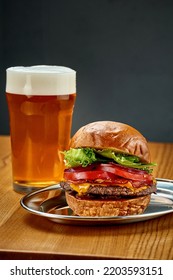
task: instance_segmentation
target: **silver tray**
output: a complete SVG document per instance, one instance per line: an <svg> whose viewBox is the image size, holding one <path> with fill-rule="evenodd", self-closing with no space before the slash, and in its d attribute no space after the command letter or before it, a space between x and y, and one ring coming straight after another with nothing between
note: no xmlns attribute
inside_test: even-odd
<svg viewBox="0 0 173 280"><path fill-rule="evenodd" d="M72 210L68 206L66 202L64 190L58 185L54 185L35 191L24 196L21 200L21 206L29 212L33 214L47 218L54 222L63 224L80 225L94 225L103 224L107 225L114 224L123 224L128 223L139 222L155 218L173 212L173 180L163 179L157 179L157 194L152 194L150 203L148 207L144 213L137 215L125 216L87 217L83 217L74 215Z"/></svg>

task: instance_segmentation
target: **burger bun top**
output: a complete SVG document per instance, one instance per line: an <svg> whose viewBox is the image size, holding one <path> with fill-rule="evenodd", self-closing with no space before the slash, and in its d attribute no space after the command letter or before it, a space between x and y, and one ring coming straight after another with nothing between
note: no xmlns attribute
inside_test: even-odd
<svg viewBox="0 0 173 280"><path fill-rule="evenodd" d="M123 123L111 121L96 121L98 122L93 122L86 125L80 128L74 135L71 140L70 147L73 148L83 148L88 147L96 149L110 149L116 152L121 153L138 156L142 162L146 163L150 163L150 154L148 144L144 136L137 130L131 126Z"/></svg>

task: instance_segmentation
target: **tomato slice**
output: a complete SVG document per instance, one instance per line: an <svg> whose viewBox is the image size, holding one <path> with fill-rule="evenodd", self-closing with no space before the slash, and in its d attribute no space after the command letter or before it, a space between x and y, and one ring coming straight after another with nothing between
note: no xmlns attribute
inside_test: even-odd
<svg viewBox="0 0 173 280"><path fill-rule="evenodd" d="M86 181L90 182L93 181L102 180L103 182L118 183L123 183L128 181L128 180L132 181L141 182L145 183L150 184L153 182L153 176L145 171L140 170L132 168L124 167L120 165L113 163L99 163L84 167L79 167L67 169L65 169L64 174L64 179L70 181L74 182L79 181Z"/></svg>
<svg viewBox="0 0 173 280"><path fill-rule="evenodd" d="M91 181L98 179L111 181L115 179L115 175L112 173L101 170L92 170L94 171L89 171L73 172L65 171L64 174L64 178L67 180L73 181L86 180L88 181L93 180Z"/></svg>
<svg viewBox="0 0 173 280"><path fill-rule="evenodd" d="M129 179L133 180L142 181L149 181L153 179L152 175L147 173L146 171L139 170L132 168L123 167L117 164L111 163L109 164L101 164L96 168L99 170L110 172L118 176Z"/></svg>

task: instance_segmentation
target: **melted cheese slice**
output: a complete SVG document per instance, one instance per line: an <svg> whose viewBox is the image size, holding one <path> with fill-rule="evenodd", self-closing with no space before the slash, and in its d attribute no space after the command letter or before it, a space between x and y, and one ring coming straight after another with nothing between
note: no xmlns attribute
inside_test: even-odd
<svg viewBox="0 0 173 280"><path fill-rule="evenodd" d="M108 187L108 185L97 183L97 184L86 183L80 184L76 184L70 183L71 188L75 190L79 195L81 195L85 194L88 190L91 184L93 187L94 185ZM116 186L122 187L126 187L130 189L135 193L138 193L140 191L148 188L148 186L144 186L136 188L130 183L132 182L128 182L125 184L116 184Z"/></svg>

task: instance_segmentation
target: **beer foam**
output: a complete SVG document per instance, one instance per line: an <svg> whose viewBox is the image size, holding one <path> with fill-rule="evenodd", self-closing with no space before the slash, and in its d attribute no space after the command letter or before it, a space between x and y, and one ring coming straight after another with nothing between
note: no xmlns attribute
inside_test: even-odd
<svg viewBox="0 0 173 280"><path fill-rule="evenodd" d="M8 93L28 95L65 95L69 94L76 93L76 72L70 68L62 66L56 66L39 65L35 66L30 66L26 67L22 66L11 67L6 70L6 92Z"/></svg>

